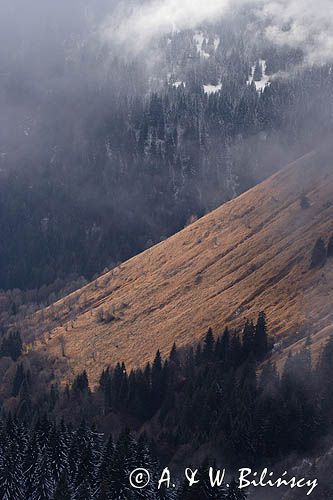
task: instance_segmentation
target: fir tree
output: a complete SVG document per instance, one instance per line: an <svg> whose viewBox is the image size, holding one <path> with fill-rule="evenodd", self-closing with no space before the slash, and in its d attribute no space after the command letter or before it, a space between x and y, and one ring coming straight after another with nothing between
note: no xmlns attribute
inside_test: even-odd
<svg viewBox="0 0 333 500"><path fill-rule="evenodd" d="M34 471L32 481L32 491L31 500L51 500L54 492L54 483L51 472L48 457L46 450L40 451Z"/></svg>
<svg viewBox="0 0 333 500"><path fill-rule="evenodd" d="M139 437L136 448L136 453L134 461L137 467L142 467L149 471L150 475L150 480L146 487L137 493L138 498L142 498L146 500L155 500L157 497L157 487L158 479L155 474L156 465L152 457L148 445L146 436L143 432Z"/></svg>
<svg viewBox="0 0 333 500"><path fill-rule="evenodd" d="M113 457L115 449L113 441L112 436L110 436L105 445L103 450L100 465L97 474L98 492L101 496L103 493L105 496L109 488L111 478L110 477L110 470Z"/></svg>
<svg viewBox="0 0 333 500"><path fill-rule="evenodd" d="M18 417L21 419L27 419L31 416L32 410L31 393L30 389L29 376L29 371L24 377L20 388L19 395L19 400L20 400L17 412Z"/></svg>
<svg viewBox="0 0 333 500"><path fill-rule="evenodd" d="M305 210L309 208L310 206L310 202L307 196L304 191L301 193L300 200L300 205L303 210Z"/></svg>
<svg viewBox="0 0 333 500"><path fill-rule="evenodd" d="M70 490L66 473L63 473L61 476L59 481L58 481L56 489L53 497L52 500L72 500L72 496Z"/></svg>
<svg viewBox="0 0 333 500"><path fill-rule="evenodd" d="M86 371L84 370L82 374L76 375L78 376L74 379L72 387L72 390L75 394L75 392L88 393L89 391L89 386L88 377Z"/></svg>
<svg viewBox="0 0 333 500"><path fill-rule="evenodd" d="M56 483L59 481L60 477L62 477L64 472L68 470L68 449L67 445L65 441L65 437L59 431L55 425L53 425L50 432L48 443L48 452L50 459L50 466L53 478Z"/></svg>
<svg viewBox="0 0 333 500"><path fill-rule="evenodd" d="M23 365L22 363L19 363L17 367L13 383L12 391L12 395L15 397L18 395L21 387L21 385L25 376Z"/></svg>
<svg viewBox="0 0 333 500"><path fill-rule="evenodd" d="M169 358L170 362L176 365L177 366L179 366L179 357L176 345L176 343L174 343L171 350Z"/></svg>
<svg viewBox="0 0 333 500"><path fill-rule="evenodd" d="M164 380L163 373L161 356L159 351L157 351L152 367L151 376L151 387L152 409L153 413L157 411L161 404L163 399L164 393Z"/></svg>
<svg viewBox="0 0 333 500"><path fill-rule="evenodd" d="M318 267L323 267L326 261L327 252L324 240L322 238L318 238L316 242L314 247L312 251L310 268L312 269Z"/></svg>
<svg viewBox="0 0 333 500"><path fill-rule="evenodd" d="M230 343L229 358L231 366L236 367L241 363L242 357L242 347L240 339L238 335L233 333Z"/></svg>
<svg viewBox="0 0 333 500"><path fill-rule="evenodd" d="M74 495L74 499L77 500L90 500L94 498L93 493L93 489L91 485L91 483L88 476L83 476L81 481L78 485L75 491Z"/></svg>
<svg viewBox="0 0 333 500"><path fill-rule="evenodd" d="M212 360L214 352L214 344L215 344L213 332L211 328L209 328L209 329L204 340L202 356L204 360L208 361Z"/></svg>
<svg viewBox="0 0 333 500"><path fill-rule="evenodd" d="M13 361L17 361L17 359L21 356L22 352L22 342L20 334L17 330L16 332L11 332L8 336L3 338L1 345L0 352L0 356L11 357Z"/></svg>
<svg viewBox="0 0 333 500"><path fill-rule="evenodd" d="M115 449L110 466L110 500L117 500L120 498L130 498L132 494L132 489L129 482L129 475L136 466L135 462L136 450L135 443L129 431L125 429L120 436Z"/></svg>
<svg viewBox="0 0 333 500"><path fill-rule="evenodd" d="M260 312L258 318L255 330L254 339L254 347L255 353L258 359L262 359L266 355L268 351L268 340L267 327L266 316L264 312Z"/></svg>
<svg viewBox="0 0 333 500"><path fill-rule="evenodd" d="M218 352L218 356L222 363L224 367L224 369L227 369L230 359L229 360L230 350L230 334L228 328L225 328L222 338L219 345Z"/></svg>
<svg viewBox="0 0 333 500"><path fill-rule="evenodd" d="M245 359L247 359L254 351L254 346L255 330L254 326L252 322L246 321L246 323L243 332L243 348Z"/></svg>
<svg viewBox="0 0 333 500"><path fill-rule="evenodd" d="M11 443L3 455L0 465L0 496L2 500L25 500L26 496L25 495L24 482L23 478L22 465L18 458L17 447L15 443Z"/></svg>

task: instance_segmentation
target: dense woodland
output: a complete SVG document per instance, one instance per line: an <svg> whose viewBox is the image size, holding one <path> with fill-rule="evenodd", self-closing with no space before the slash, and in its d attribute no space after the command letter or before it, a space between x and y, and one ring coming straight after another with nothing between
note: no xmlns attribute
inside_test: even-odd
<svg viewBox="0 0 333 500"><path fill-rule="evenodd" d="M111 435L105 443L102 435L83 423L75 430L63 423L58 426L44 418L38 421L32 429L14 419L9 418L1 425L1 449L0 492L1 498L11 500L94 500L134 500L138 499L153 500L187 500L194 499L245 500L246 494L239 489L235 481L230 481L230 486L211 487L208 478L208 467L202 466L197 477L201 482L190 488L186 480L180 481L176 487L157 489L162 470L144 434L135 440L128 430L124 430L114 444ZM140 491L130 487L129 474L140 465L150 471L151 481L147 487Z"/></svg>
<svg viewBox="0 0 333 500"><path fill-rule="evenodd" d="M31 43L13 29L13 45L0 44L0 409L0 497L6 500L121 500L144 499L196 500L201 499L244 500L247 496L230 476L230 487L210 488L206 480L190 489L179 474L185 456L200 466L200 477L206 477L207 464L227 465L232 473L241 465L275 465L293 456L292 464L307 456L330 449L333 426L333 335L324 347L316 363L310 357L311 336L297 353L291 353L279 371L272 361L277 348L263 311L255 321L248 320L241 331L208 331L201 345L179 350L175 344L166 360L159 354L144 369L128 371L122 362L103 370L97 387L90 387L86 371L78 375L70 386L60 387L54 374L52 362L22 343L20 327L33 312L84 285L92 277L147 248L254 185L285 164L314 148L333 131L333 73L331 64L306 64L302 51L285 46L272 46L263 36L265 24L247 16L246 11L214 24L161 36L142 51L129 54L86 34L87 28L81 18L73 17L80 27L66 35L64 28L51 29L47 47L36 39ZM309 251L309 269L322 268L333 256L333 238L323 234ZM154 480L140 494L129 487L128 472L141 465L150 470ZM166 463L175 469L178 479L175 489L158 491L156 478ZM333 499L332 486L323 478L316 500ZM321 469L331 474L333 465L330 454ZM305 210L310 207L306 195L300 192L300 206ZM96 320L109 322L104 316Z"/></svg>
<svg viewBox="0 0 333 500"><path fill-rule="evenodd" d="M239 21L236 27L229 22L203 28L200 49L194 31L176 33L158 41L158 58L148 49L129 60L116 56L106 47L87 43L69 54L62 46L55 66L47 76L36 72L23 79L17 69L7 68L0 82L0 99L5 111L17 102L25 113L13 113L1 135L0 178L0 289L36 289L59 280L72 280L73 274L87 278L130 257L182 228L192 217L198 217L243 191L312 147L332 129L333 75L330 65L302 67L302 53L285 47L276 48L260 41L260 26L256 38ZM266 73L272 76L271 84L258 91L255 85L263 76L262 59L267 61ZM205 85L216 86L211 92L205 91ZM155 65L148 64L149 59L157 60Z"/></svg>
<svg viewBox="0 0 333 500"><path fill-rule="evenodd" d="M0 448L0 492L8 486L20 496L9 496L3 498L42 498L101 499L132 498L128 488L128 474L133 465L145 464L157 474L163 465L173 463L178 450L187 449L186 457L199 455L204 470L209 459L228 465L231 471L237 469L239 464L256 465L263 463L272 465L291 454L302 456L316 451L321 440L332 431L333 419L332 364L333 356L333 337L326 343L317 365L311 362L311 337L307 339L300 351L289 356L281 373L269 360L275 343L268 331L265 313L260 313L256 323L247 320L241 333L226 331L216 338L210 329L203 342L194 349L180 350L174 345L168 359L162 360L158 351L153 363L142 370L128 372L122 363L101 373L99 387L91 391L86 372L82 373L63 391L54 383L49 391L37 392L38 369L28 370L24 357L18 357L7 403L3 405L3 436ZM194 498L195 490L187 491L185 484L180 481L178 490L163 493L162 498ZM244 498L215 490L201 494L203 498ZM152 483L144 498L161 498ZM14 352L16 357L17 344L13 338ZM207 483L200 485L206 492Z"/></svg>

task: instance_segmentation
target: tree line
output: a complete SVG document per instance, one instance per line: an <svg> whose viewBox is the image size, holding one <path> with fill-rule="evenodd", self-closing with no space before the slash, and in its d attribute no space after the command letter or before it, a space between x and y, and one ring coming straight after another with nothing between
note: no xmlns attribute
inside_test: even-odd
<svg viewBox="0 0 333 500"><path fill-rule="evenodd" d="M288 355L283 370L277 370L271 359L273 340L268 331L266 316L262 311L256 322L246 321L242 330L237 332L226 329L222 336L215 336L210 328L203 341L195 348L179 349L174 345L167 359L163 359L158 351L152 364L148 363L145 368L128 372L123 363L103 370L97 390L91 391L86 371L77 376L71 385L62 390L54 383L48 392L36 393L35 374L29 372L19 357L10 395L16 403L12 412L13 418L7 415L7 425L15 427L15 431L6 431L1 453L18 453L19 446L13 446L12 439L17 439L29 457L18 461L10 458L0 460L1 474L13 474L4 484L10 484L14 477L25 478L20 488L46 488L48 483L53 495L60 488L70 492L71 498L123 498L111 496L125 486L126 464L137 461L137 443L113 475L112 466L103 487L98 481L98 467L91 472L89 460L100 466L107 446L107 438L110 431L121 441L141 443L143 438L151 449L147 455L147 463L158 459L161 463L170 463L180 447L187 446L189 458L203 445L218 449L219 458L233 470L240 462L254 465L261 462L274 463L295 452L300 455L314 451L321 438L329 434L333 425L333 391L331 382L333 375L333 335L327 342L316 365L311 360L311 338L309 337L299 351ZM55 439L49 446L41 445L43 453L29 450L45 435L44 426ZM86 455L81 440L83 432L90 436ZM35 471L37 465L47 474L41 480ZM182 498L192 498L182 483ZM33 457L36 461L33 467L23 461ZM61 470L53 472L53 459ZM109 429L104 438L100 433L102 428ZM82 481L85 486L81 488L91 496L85 497L80 487ZM106 488L108 493L103 496L98 488ZM99 453L89 447L95 442ZM31 498L54 498L51 496L32 496ZM15 470L21 462L21 473ZM81 420L82 424L77 429L77 422ZM132 437L126 428L131 428ZM48 453L53 453L51 461Z"/></svg>

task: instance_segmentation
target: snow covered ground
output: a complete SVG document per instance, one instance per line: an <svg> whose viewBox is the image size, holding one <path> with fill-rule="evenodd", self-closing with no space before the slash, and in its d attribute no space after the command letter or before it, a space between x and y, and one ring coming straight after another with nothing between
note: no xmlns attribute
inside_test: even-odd
<svg viewBox="0 0 333 500"><path fill-rule="evenodd" d="M173 83L172 82L172 86L176 88L177 88L182 85L184 85L184 87L186 86L186 82L181 81L177 81Z"/></svg>
<svg viewBox="0 0 333 500"><path fill-rule="evenodd" d="M198 53L200 53L200 56L204 58L209 58L210 56L210 54L209 54L203 50L203 46L204 42L207 44L209 40L205 37L203 33L199 31L197 31L194 35L194 37L193 37L196 44Z"/></svg>
<svg viewBox="0 0 333 500"><path fill-rule="evenodd" d="M222 83L217 84L219 85L203 85L205 94L209 94L208 95L216 93L222 89Z"/></svg>
<svg viewBox="0 0 333 500"><path fill-rule="evenodd" d="M210 57L210 54L204 50L204 45L208 45L209 43L209 38L205 36L203 32L201 31L196 31L193 37L195 43L197 47L197 51L200 55L201 57L206 58L206 59ZM218 48L220 44L220 37L216 35L213 42L213 46L215 51L215 53Z"/></svg>
<svg viewBox="0 0 333 500"><path fill-rule="evenodd" d="M256 88L258 92L263 92L266 87L271 85L271 83L269 80L269 76L266 74L267 64L265 60L260 59L259 61L259 65L261 66L262 77L260 81L256 81L254 80L254 76L256 68L256 63L251 69L251 74L249 77L248 81L248 85L251 85L253 81L254 81Z"/></svg>

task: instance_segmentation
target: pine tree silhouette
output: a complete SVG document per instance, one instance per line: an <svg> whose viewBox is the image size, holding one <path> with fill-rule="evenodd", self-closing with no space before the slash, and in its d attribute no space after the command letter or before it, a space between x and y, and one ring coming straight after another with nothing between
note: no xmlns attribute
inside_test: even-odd
<svg viewBox="0 0 333 500"><path fill-rule="evenodd" d="M319 237L316 242L314 247L312 251L310 268L312 269L318 267L323 267L326 261L327 253L325 243L323 239Z"/></svg>

